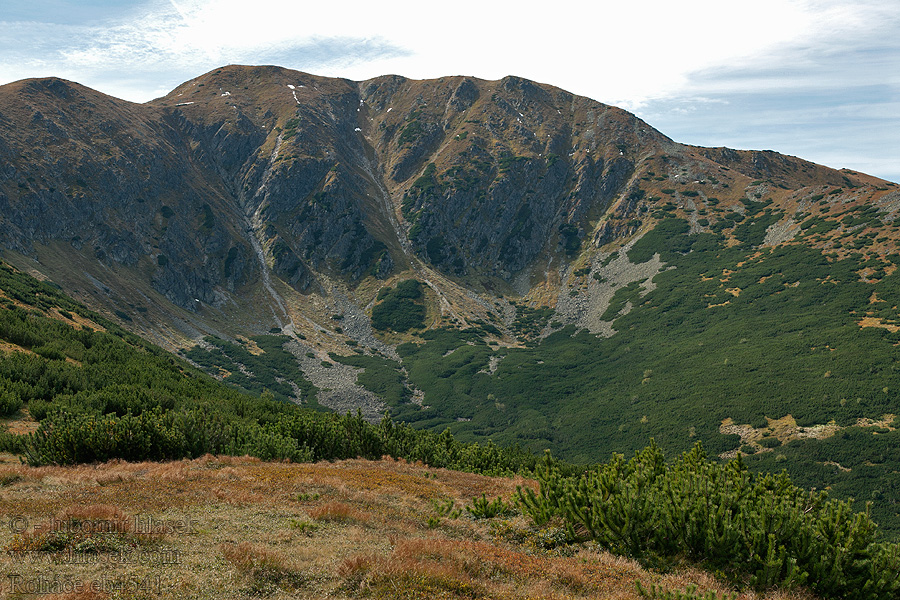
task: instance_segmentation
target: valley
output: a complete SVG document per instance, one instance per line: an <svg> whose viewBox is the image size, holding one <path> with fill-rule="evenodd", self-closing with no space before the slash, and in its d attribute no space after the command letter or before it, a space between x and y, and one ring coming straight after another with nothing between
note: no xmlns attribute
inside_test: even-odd
<svg viewBox="0 0 900 600"><path fill-rule="evenodd" d="M53 283L115 325L179 355L235 390L342 414L358 409L373 423L384 414L424 432L448 429L461 441L515 446L585 465L642 449L653 439L672 456L701 442L711 455L742 458L756 472L788 472L796 483L867 503L887 536L900 536L897 407L900 330L900 188L894 183L772 152L693 147L677 143L625 111L521 78L486 81L459 76L419 82L392 75L356 83L279 68L229 66L209 72L144 105L128 103L58 78L27 80L0 87L0 244L5 262ZM805 435L816 427L832 435ZM777 424L793 419L791 433Z"/></svg>

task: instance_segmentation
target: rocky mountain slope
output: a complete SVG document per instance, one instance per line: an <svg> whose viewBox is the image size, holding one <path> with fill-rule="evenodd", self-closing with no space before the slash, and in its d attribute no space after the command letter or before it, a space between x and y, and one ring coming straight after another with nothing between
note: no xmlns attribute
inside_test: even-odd
<svg viewBox="0 0 900 600"><path fill-rule="evenodd" d="M4 259L35 276L51 280L110 319L185 356L218 377L248 390L306 402L314 389L319 403L342 412L359 406L371 420L384 411L422 428L451 428L462 440L493 440L586 461L643 447L652 436L668 449L681 451L700 439L715 455L745 454L759 470L789 468L798 482L876 503L880 521L900 530L900 515L889 499L897 487L896 401L900 307L900 188L893 183L771 152L692 147L676 143L626 111L513 76L495 82L457 76L419 82L391 75L357 83L273 67L227 66L186 82L162 98L138 106L60 79L25 80L0 87L0 241Z"/></svg>
<svg viewBox="0 0 900 600"><path fill-rule="evenodd" d="M725 206L752 188L774 194L777 204L802 202L803 190L824 186L854 186L852 196L882 197L884 183L861 175L836 171L774 153L692 148L676 144L627 112L512 76L493 83L460 76L420 82L393 76L358 82L323 78L275 67L230 67L208 73L145 105L127 103L61 79L25 80L0 88L1 242L18 265L31 267L168 346L183 346L206 332L223 335L290 327L334 349L349 338L377 348L364 323L335 336L331 315L349 312L362 317L378 289L393 277L416 277L426 282L433 311L430 325L459 324L492 315L510 320L495 301L505 295L554 307L573 265L604 246L649 228L662 189L679 184L717 195ZM689 210L697 196L679 203Z"/></svg>

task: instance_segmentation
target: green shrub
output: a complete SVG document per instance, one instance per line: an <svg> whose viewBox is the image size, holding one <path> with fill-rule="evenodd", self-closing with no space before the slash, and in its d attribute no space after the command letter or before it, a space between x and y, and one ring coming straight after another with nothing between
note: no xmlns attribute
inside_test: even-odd
<svg viewBox="0 0 900 600"><path fill-rule="evenodd" d="M0 431L0 452L7 452L19 455L23 454L26 448L27 437L23 435L17 435L4 431Z"/></svg>
<svg viewBox="0 0 900 600"><path fill-rule="evenodd" d="M435 512L438 517L447 517L451 519L457 519L462 513L462 508L457 507L453 499L448 499L443 502L441 502L433 498L431 502Z"/></svg>
<svg viewBox="0 0 900 600"><path fill-rule="evenodd" d="M379 302L372 308L372 324L374 328L381 330L391 330L399 332L403 332L416 328L423 328L426 311L423 301L423 294L420 281L410 279L399 282L395 289L383 288L379 293Z"/></svg>
<svg viewBox="0 0 900 600"><path fill-rule="evenodd" d="M499 496L492 501L488 501L484 493L481 498L474 498L472 504L465 507L466 511L475 519L488 519L503 516L514 516L517 512L515 506L506 502Z"/></svg>
<svg viewBox="0 0 900 600"><path fill-rule="evenodd" d="M4 417L16 413L23 406L23 402L19 394L16 390L4 387L2 381L0 381L0 416Z"/></svg>
<svg viewBox="0 0 900 600"><path fill-rule="evenodd" d="M628 252L628 258L634 263L642 263L651 259L655 253L659 252L664 260L668 260L670 253L676 253L683 254L690 251L692 244L696 238L688 235L690 227L686 220L674 218L667 218L657 223L655 227L636 242Z"/></svg>
<svg viewBox="0 0 900 600"><path fill-rule="evenodd" d="M539 492L519 487L519 504L538 526L560 517L574 538L578 530L612 552L650 561L680 556L760 589L806 585L822 597L893 599L900 590L900 546L876 543L876 526L866 513L853 513L849 502L830 500L825 493L807 492L792 485L786 474L752 476L739 459L726 464L708 462L700 444L668 465L658 447L653 443L627 462L618 454L609 462L578 476L566 476L550 464L538 470Z"/></svg>

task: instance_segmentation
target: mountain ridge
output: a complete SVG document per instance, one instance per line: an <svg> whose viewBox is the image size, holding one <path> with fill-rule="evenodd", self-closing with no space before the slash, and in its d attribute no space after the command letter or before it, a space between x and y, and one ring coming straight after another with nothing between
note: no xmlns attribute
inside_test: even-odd
<svg viewBox="0 0 900 600"><path fill-rule="evenodd" d="M315 392L319 403L341 412L358 407L373 421L384 411L419 428L450 429L464 441L495 441L587 461L642 448L650 437L678 452L701 440L716 456L742 452L762 468L789 467L797 481L859 498L888 493L892 480L895 401L898 366L892 344L900 343L899 192L895 184L853 171L833 169L773 152L680 145L626 111L514 76L491 82L462 76L425 80L385 76L361 82L327 78L276 67L227 66L199 76L146 104L126 103L59 79L28 80L0 87L0 243L5 261L57 284L107 317L183 356L237 387L292 397L291 383ZM285 351L297 359L290 376L274 375L270 364ZM815 426L836 433L826 440L804 442L800 434ZM780 424L789 416L797 425L788 436ZM899 516L883 503L888 520Z"/></svg>
<svg viewBox="0 0 900 600"><path fill-rule="evenodd" d="M168 158L140 174L145 181L168 181L166 187L199 192L189 202L213 234L204 249L173 221L170 230L163 201L155 206L159 215L143 214L142 250L164 262L182 248L219 259L218 269L199 265L185 278L158 268L151 285L184 310L193 311L198 301L217 307L226 302L225 296L268 270L257 258L270 262L275 275L299 292L323 291L312 272L328 268L328 256L340 256L339 275L350 273L352 286L369 268L382 275L409 264L410 252L451 278L476 268L495 284L507 284L536 260L552 260L553 249L542 253L542 239L555 238L559 247L571 247L591 236L596 246L636 233L633 201L623 200L625 185L635 186L634 165L649 158L632 157L632 146L649 155L661 148L691 158L694 166L718 161L751 177L776 177L806 171L804 183L841 185L849 175L769 152L704 149L678 145L625 111L515 77L490 82L462 76L421 82L391 75L360 82L322 78L277 67L228 67L206 73L143 105L122 102L59 79L29 80L5 86L7 96L21 87L30 98L38 93L64 99L83 98L85 123L104 104L124 112L122 117L140 123L139 132L118 130L142 141L159 132L164 141L136 151L136 160L155 153ZM500 152L498 189L488 203L514 204L496 216L469 208L493 188L482 189L489 174L467 172L462 165L493 158ZM20 226L17 235L4 235L5 247L28 252L30 240L70 239L77 247L79 235L32 219L33 230ZM553 101L574 114L591 112L604 127L602 140L590 126L571 146L565 142L578 136L577 124L554 125L552 111L533 109ZM101 252L113 251L112 261L133 267L140 255L136 244L101 228L96 234ZM95 153L102 147L104 167L122 179L135 160L109 165L108 156L126 152L120 141L95 129L85 133ZM453 178L439 207L433 194L435 186L422 171L433 162L438 178L451 168ZM461 119L483 95L496 96L501 114L480 108L486 119ZM172 242L156 251L146 240L153 220L161 221ZM512 185L518 193L523 186L539 187L531 195L545 194L541 201L517 201L501 188ZM292 112L310 112L310 138L328 131L328 144L307 138ZM589 232L585 228L588 213L605 210L615 218ZM338 198L338 207L317 207L314 198L330 192ZM75 209L59 221L90 229ZM68 106L55 106L61 121L72 124ZM440 99L438 109L429 110L422 91ZM143 187L148 196L164 197L176 192ZM527 275L515 289L522 296L531 291ZM59 127L51 118L45 129L51 142ZM302 224L284 223L287 210L301 217ZM295 197L314 197L298 214ZM533 115L534 124L526 128L520 108ZM120 217L138 220L132 203ZM80 198L79 177L75 177L71 198ZM537 160L543 158L545 173L535 173ZM44 204L59 211L61 197ZM565 189L570 197L545 200ZM337 121L336 105L349 115ZM30 119L40 122L44 114L35 110ZM314 248L330 244L325 257ZM247 99L252 84L262 88ZM243 242L224 249L229 239ZM559 105L555 117L565 121ZM0 113L9 114L8 100ZM634 140L651 143L649 150ZM257 232L248 237L241 229Z"/></svg>

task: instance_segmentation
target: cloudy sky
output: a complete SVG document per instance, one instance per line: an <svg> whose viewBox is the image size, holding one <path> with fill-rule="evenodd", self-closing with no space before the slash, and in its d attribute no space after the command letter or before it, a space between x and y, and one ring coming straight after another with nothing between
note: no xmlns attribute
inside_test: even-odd
<svg viewBox="0 0 900 600"><path fill-rule="evenodd" d="M324 75L364 79L391 72L419 79L460 73L493 80L513 73L631 110L676 141L700 145L775 150L838 168L846 167L900 182L900 0L616 0L559 0L543 3L460 0L444 3L422 1L194 0L0 0L0 84L39 75L65 77L118 97L140 102L162 95L180 83L223 64L273 64Z"/></svg>

